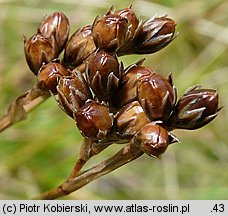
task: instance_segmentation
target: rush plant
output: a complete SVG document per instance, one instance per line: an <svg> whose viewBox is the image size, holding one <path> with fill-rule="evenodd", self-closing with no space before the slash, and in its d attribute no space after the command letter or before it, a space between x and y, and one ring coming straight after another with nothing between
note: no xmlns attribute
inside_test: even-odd
<svg viewBox="0 0 228 216"><path fill-rule="evenodd" d="M126 67L119 60L119 56L134 54L149 54L157 52L165 47L176 38L175 21L167 16L154 17L144 21L139 19L131 7L117 10L112 7L105 15L96 18L91 25L84 26L76 30L69 38L69 20L62 12L56 12L47 17L41 24L34 35L24 41L24 52L28 66L37 78L37 83L29 92L17 98L9 108L7 114L0 119L0 127L1 131L21 120L26 118L28 112L51 96L55 98L57 104L65 114L71 117L84 139L78 158L67 180L59 186L36 197L38 199L54 199L68 194L77 190L92 181L138 158L145 153L152 157L157 158L165 152L170 145L179 141L172 131L176 129L194 130L202 127L214 119L220 110L217 89L202 89L199 85L189 88L183 95L178 98L176 90L171 73L166 78L151 68L143 66L144 58ZM86 162L113 144L122 145L122 149L111 157L88 170L82 169ZM65 53L60 57L61 52Z"/></svg>

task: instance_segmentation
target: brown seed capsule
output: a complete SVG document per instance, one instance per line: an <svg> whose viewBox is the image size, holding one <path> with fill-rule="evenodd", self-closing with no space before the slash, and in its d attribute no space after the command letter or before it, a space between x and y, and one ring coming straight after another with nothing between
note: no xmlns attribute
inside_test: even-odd
<svg viewBox="0 0 228 216"><path fill-rule="evenodd" d="M119 64L118 60L116 56L112 55L105 51L98 51L91 56L90 59L87 64L86 71L87 78L88 82L89 83L91 88L99 100L106 101L108 101L113 95L117 89L119 84L119 80L121 79L123 68L122 64Z"/></svg>
<svg viewBox="0 0 228 216"><path fill-rule="evenodd" d="M140 105L138 101L134 101L121 108L116 117L116 129L118 133L125 137L133 136L139 129L150 122L143 109Z"/></svg>
<svg viewBox="0 0 228 216"><path fill-rule="evenodd" d="M24 50L27 63L32 72L36 75L37 75L42 65L50 62L54 59L58 57L58 51L54 38L52 37L48 39L44 37L40 34L36 34L29 38L28 40L24 39Z"/></svg>
<svg viewBox="0 0 228 216"><path fill-rule="evenodd" d="M113 118L112 114L110 114L108 107L100 103L98 103L93 101L88 103L87 103L79 109L75 116L76 123L78 128L83 135L83 136L94 139L100 139L104 138L111 129L113 124Z"/></svg>
<svg viewBox="0 0 228 216"><path fill-rule="evenodd" d="M114 52L119 50L121 47L125 45L126 41L126 37L128 30L128 24L126 18L119 16L121 15L115 14L108 14L103 17L99 18L96 18L93 24L92 33L95 43L98 48L106 50L110 52Z"/></svg>
<svg viewBox="0 0 228 216"><path fill-rule="evenodd" d="M81 73L77 71L74 71L71 76L61 77L59 81L59 83L57 87L58 97L58 104L69 116L73 118L75 113L76 113L79 108L84 105L87 100L92 98L92 96L86 81L85 80Z"/></svg>
<svg viewBox="0 0 228 216"><path fill-rule="evenodd" d="M120 9L122 10L115 11L115 14L117 14L122 17L126 19L128 24L128 30L126 36L126 42L124 46L120 49L118 51L118 55L120 55L125 54L126 50L127 50L131 47L134 40L138 35L139 31L141 27L142 22L139 20L134 12L131 7L127 7L129 8Z"/></svg>
<svg viewBox="0 0 228 216"><path fill-rule="evenodd" d="M67 17L61 12L54 12L54 13L47 17L43 22L38 30L38 31L43 37L48 38L54 37L55 40L58 48L58 53L60 53L64 48L68 38L69 34L69 22Z"/></svg>
<svg viewBox="0 0 228 216"><path fill-rule="evenodd" d="M122 80L119 91L118 91L116 96L114 99L114 106L118 108L119 108L135 100L137 100L137 94L138 82L145 77L149 77L152 72L151 68L139 66L142 64L143 60L140 61L130 66L126 69L122 78Z"/></svg>
<svg viewBox="0 0 228 216"><path fill-rule="evenodd" d="M161 120L166 121L170 114L176 101L176 93L175 88L172 84L172 79L170 75L169 78L170 79L166 79L158 73L152 72L149 77L143 77L139 82L137 91L138 93L138 100L150 119L154 121L155 120Z"/></svg>
<svg viewBox="0 0 228 216"><path fill-rule="evenodd" d="M64 54L64 63L70 67L70 68L74 68L79 65L82 64L85 59L96 50L96 48L92 35L91 26L89 25L87 26L86 26L77 30L70 38L67 43Z"/></svg>
<svg viewBox="0 0 228 216"><path fill-rule="evenodd" d="M164 153L168 146L173 143L177 142L178 140L177 138L155 122L152 122L142 127L136 134L130 142L134 145L140 146L143 151L148 155L152 157L157 157Z"/></svg>
<svg viewBox="0 0 228 216"><path fill-rule="evenodd" d="M42 66L38 74L38 87L43 90L46 91L50 91L54 94L58 93L57 92L56 87L60 78L63 76L68 76L70 72L59 63L51 62L47 64L43 66Z"/></svg>
<svg viewBox="0 0 228 216"><path fill-rule="evenodd" d="M128 52L128 54L134 54L132 53L142 54L146 54L153 53L160 50L166 46L176 37L175 34L175 25L176 25L175 21L165 16L161 17L152 18L144 22L139 33L137 38L134 44Z"/></svg>
<svg viewBox="0 0 228 216"><path fill-rule="evenodd" d="M173 112L168 121L168 126L172 129L178 128L191 130L200 128L207 124L211 121L217 116L218 112L221 108L218 108L218 103L219 97L217 91L213 89L202 89L198 86L196 86L188 90L179 100Z"/></svg>

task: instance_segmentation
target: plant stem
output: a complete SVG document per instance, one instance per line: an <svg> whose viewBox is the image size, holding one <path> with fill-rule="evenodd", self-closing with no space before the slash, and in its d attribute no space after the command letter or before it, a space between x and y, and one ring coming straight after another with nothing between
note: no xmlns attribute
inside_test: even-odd
<svg viewBox="0 0 228 216"><path fill-rule="evenodd" d="M35 85L31 90L15 99L11 105L9 106L6 114L0 118L0 132L4 131L4 130L18 122L27 118L27 114L32 110L39 105L48 98L50 97L50 94L41 90Z"/></svg>
<svg viewBox="0 0 228 216"><path fill-rule="evenodd" d="M104 142L97 142L91 139L87 138L85 138L82 144L80 149L79 158L76 162L74 167L68 179L72 179L76 177L80 171L87 161L104 150L105 149L112 144L114 142L108 139Z"/></svg>
<svg viewBox="0 0 228 216"><path fill-rule="evenodd" d="M85 164L90 158L91 157L90 154L91 144L92 146L93 140L91 139L85 138L81 146L79 154L79 159L77 160L75 165L68 178L68 179L72 179L76 177L82 168Z"/></svg>
<svg viewBox="0 0 228 216"><path fill-rule="evenodd" d="M130 162L141 156L144 152L136 146L130 145L132 144L127 144L127 145L114 155L106 160L86 171L82 173L73 179L69 179L62 184L58 187L54 189L52 189L38 196L33 198L34 199L55 199L69 194L79 189L94 180L124 165L125 164Z"/></svg>

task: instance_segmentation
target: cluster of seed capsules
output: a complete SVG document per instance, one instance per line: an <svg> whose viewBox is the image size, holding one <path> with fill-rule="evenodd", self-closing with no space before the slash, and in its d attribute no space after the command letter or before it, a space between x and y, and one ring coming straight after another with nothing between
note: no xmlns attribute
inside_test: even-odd
<svg viewBox="0 0 228 216"><path fill-rule="evenodd" d="M130 143L141 148L144 152L151 156L156 157L164 153L168 146L179 140L170 132L175 129L196 129L205 125L215 118L219 110L218 105L218 95L215 89L204 89L199 86L191 87L178 101L176 91L171 74L166 78L147 67L143 66L143 59L125 68L118 58L119 56L133 54L149 54L160 50L166 46L176 37L175 28L175 21L166 16L156 17L143 21L138 18L131 7L118 10L111 8L104 16L96 18L92 24L79 28L69 39L69 20L62 12L56 12L44 19L36 34L29 38L24 40L24 51L29 68L37 77L37 86L44 91L50 91L55 98L60 108L75 121L78 128L83 136L88 138L101 145L105 143ZM62 50L64 54L60 57Z"/></svg>

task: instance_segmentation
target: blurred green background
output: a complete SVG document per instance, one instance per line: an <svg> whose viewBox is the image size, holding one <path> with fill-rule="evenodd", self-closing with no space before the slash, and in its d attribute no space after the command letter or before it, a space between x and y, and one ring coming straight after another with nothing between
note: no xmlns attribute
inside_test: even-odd
<svg viewBox="0 0 228 216"><path fill-rule="evenodd" d="M71 22L71 34L79 27L91 23L96 15L102 15L112 4L118 9L132 5L134 10L144 19L158 15L163 15L167 14L177 22L177 28L179 35L169 46L155 54L142 56L135 55L122 57L125 67L143 57L147 58L144 65L152 67L156 71L164 75L172 72L179 97L188 87L199 83L208 88L218 88L221 104L224 108L215 120L204 128L193 131L173 131L182 142L171 146L160 160L153 159L145 155L133 162L93 182L76 192L63 199L228 199L228 113L227 109L228 81L228 1L218 0L158 0L154 1L144 0L63 0L0 0L0 115L4 114L8 105L18 96L25 92L34 85L36 79L26 66L23 50L23 35L29 37L35 33L44 15L49 14L57 10L65 13ZM74 165L82 138L75 126L74 122L58 108L54 99L50 98L29 114L28 119L13 126L0 134L0 199L28 199L48 189L55 187L65 180ZM115 145L100 155L92 159L86 167L92 166L116 152L121 146Z"/></svg>

